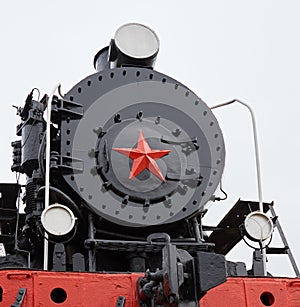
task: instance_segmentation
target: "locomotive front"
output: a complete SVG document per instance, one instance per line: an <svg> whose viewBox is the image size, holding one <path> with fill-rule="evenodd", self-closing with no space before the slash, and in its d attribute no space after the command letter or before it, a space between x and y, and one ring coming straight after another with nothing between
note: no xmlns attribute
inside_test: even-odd
<svg viewBox="0 0 300 307"><path fill-rule="evenodd" d="M46 95L41 99L34 99L36 88L28 95L24 107L17 110L22 122L17 128L17 133L23 140L13 142L13 171L26 174L27 178L24 196L25 214L19 213L13 225L17 229L13 239L5 244L7 255L1 265L55 270L80 271L140 271L162 269L162 273L148 277L140 285L141 289L149 287L149 280L167 279L176 286L167 290L177 296L178 288L186 277L194 280L184 291L194 300L210 287L224 281L226 277L224 256L213 253L214 244L205 242L205 236L201 227L201 219L206 203L211 200L216 189L220 182L224 166L225 152L223 137L217 121L209 107L189 89L179 82L153 69L159 47L159 40L152 30L142 24L130 23L119 28L108 46L100 50L95 57L94 64L97 72L85 78L64 95ZM201 263L211 254L215 255L212 263L220 264L218 273L209 287L202 286L196 291L194 265L201 269ZM11 187L16 199L20 195L19 184ZM182 266L180 271L177 265L178 260ZM44 119L47 110L48 118Z"/></svg>
<svg viewBox="0 0 300 307"><path fill-rule="evenodd" d="M197 216L211 198L219 183L223 172L225 151L222 133L215 117L208 106L189 89L177 81L152 69L159 49L159 41L155 33L146 26L131 23L119 28L109 46L102 49L95 57L94 64L98 72L83 79L61 98L55 97L51 103L51 154L50 161L52 194L65 195L74 201L76 210L66 200L62 200L62 204L70 208L75 215L86 216L90 211L96 220L102 219L104 224L110 224L110 229L120 226L139 228L138 233L147 233L147 228L162 230ZM26 212L43 210L44 205L36 206L38 200L36 196L40 194L45 173L45 159L46 153L45 125L42 115L48 100L46 96L40 101L34 101L31 94L24 108L18 110L23 122L18 128L18 132L22 137L22 142L13 144L15 153L20 146L21 157L14 158L19 163L14 163L13 170L26 173L28 177L27 183ZM55 223L56 214L63 212L55 207L50 207L44 215L41 224ZM34 186L35 191L30 190L27 185Z"/></svg>
<svg viewBox="0 0 300 307"><path fill-rule="evenodd" d="M256 305L272 306L275 301L274 296L257 286L257 293L247 288L245 276L267 276L266 254L287 254L297 277L300 274L273 207L273 203L263 203L255 120L251 107L239 100L235 99L210 108L186 86L153 68L159 49L159 38L149 27L135 23L129 23L119 28L108 46L100 50L94 58L95 73L85 78L63 95L59 84L52 93L41 98L39 90L34 88L27 97L24 107L16 108L22 122L17 127L17 134L21 139L12 143L13 151L12 171L16 172L17 184L0 183L0 266L3 282L0 286L0 302L11 299L9 290L23 284L23 276L29 288L28 302L47 306L51 303L77 306L81 294L95 298L94 289L101 289L100 299L107 292L105 306L111 306L111 297L117 298L115 306L124 306L125 298L134 307L199 306L199 300L211 289L225 282L228 276L243 277L238 279L246 297L251 292ZM223 200L214 194L218 186L223 193L221 181L225 160L225 150L222 132L211 109L227 105L237 102L247 107L252 117L258 192L258 202L239 199L217 226L202 225L202 219L207 210L205 206L210 201ZM228 261L224 258L242 239L253 249L252 268L247 270L245 263ZM269 247L275 226L285 247ZM15 306L20 306L27 291L23 285L18 291ZM78 293L77 277L94 285L90 288L83 286L83 291ZM20 174L26 174L26 185L19 184ZM61 279L65 281L68 292L59 286ZM55 279L56 287L42 286ZM117 292L123 287L128 292L124 297ZM123 277L131 282L123 285L118 284ZM282 297L282 280L277 295ZM107 288L101 283L111 282ZM91 306L99 306L96 299ZM272 217L265 214L270 210ZM130 274L137 271L144 274Z"/></svg>

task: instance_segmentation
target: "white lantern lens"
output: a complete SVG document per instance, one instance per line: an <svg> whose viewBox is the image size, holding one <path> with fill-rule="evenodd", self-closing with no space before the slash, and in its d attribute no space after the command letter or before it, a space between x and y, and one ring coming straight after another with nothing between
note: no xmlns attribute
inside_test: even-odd
<svg viewBox="0 0 300 307"><path fill-rule="evenodd" d="M41 217L41 221L45 231L51 235L58 236L63 236L71 232L74 227L76 219L72 211L68 207L58 204L53 204L43 211Z"/></svg>
<svg viewBox="0 0 300 307"><path fill-rule="evenodd" d="M154 31L144 25L135 23L130 23L122 26L116 31L114 39L116 45L118 49L126 55L135 58L141 59L150 57L154 55L158 52L159 46L159 40L157 36Z"/></svg>
<svg viewBox="0 0 300 307"><path fill-rule="evenodd" d="M267 239L272 235L273 229L273 223L271 219L264 213L259 212L257 211L258 212L253 212L248 215L245 220L244 224L247 235L248 234L249 238L254 240L257 241L263 241Z"/></svg>

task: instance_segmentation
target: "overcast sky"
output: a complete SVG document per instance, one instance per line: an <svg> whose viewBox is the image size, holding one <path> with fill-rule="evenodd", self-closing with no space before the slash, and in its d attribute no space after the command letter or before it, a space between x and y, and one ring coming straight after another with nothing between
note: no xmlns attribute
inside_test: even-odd
<svg viewBox="0 0 300 307"><path fill-rule="evenodd" d="M38 1L28 0L24 1L3 1L0 10L1 51L0 62L1 97L0 128L1 133L0 182L14 182L15 175L10 171L11 162L11 141L16 140L15 127L19 122L12 105L22 106L27 95L33 87L38 87L42 93L48 93L58 82L62 82L62 91L66 92L81 79L94 72L92 64L94 54L101 48L107 45L120 25L130 22L140 22L152 27L160 38L160 50L155 69L178 80L189 87L210 106L238 97L252 106L256 113L260 148L264 201L275 201L275 208L296 259L300 265L299 225L300 201L297 196L299 192L300 154L299 132L300 124L300 91L299 87L300 71L300 34L300 1L253 0L249 1L232 0L222 1L129 1ZM249 113L238 104L214 111L224 134L226 149L226 160L223 185L229 196L225 202L211 205L206 221L210 224L217 224L226 211L240 198L244 200L258 200L253 145ZM286 256L271 256L268 269L273 274L289 275L293 273ZM250 267L252 251L243 243L227 257L232 260L245 260Z"/></svg>

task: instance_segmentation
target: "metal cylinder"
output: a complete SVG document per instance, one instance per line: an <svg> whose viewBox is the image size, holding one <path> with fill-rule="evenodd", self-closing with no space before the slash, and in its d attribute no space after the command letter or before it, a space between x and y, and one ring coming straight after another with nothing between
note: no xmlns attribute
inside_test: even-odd
<svg viewBox="0 0 300 307"><path fill-rule="evenodd" d="M116 32L114 38L111 42L110 50L110 54L111 68L123 66L138 66L152 68L154 67L155 62L159 49L159 40L156 34L153 30L146 26L141 24L135 23L129 23L120 27Z"/></svg>
<svg viewBox="0 0 300 307"><path fill-rule="evenodd" d="M94 60L94 68L95 68L97 72L104 71L102 70L108 69L110 68L110 64L108 60L109 46L107 46L103 48L95 55Z"/></svg>
<svg viewBox="0 0 300 307"><path fill-rule="evenodd" d="M98 72L106 69L125 66L133 66L138 67L153 68L159 49L159 40L155 32L147 26L136 23L129 23L120 27L116 32L113 39L111 40L110 45L101 49L94 57L94 67Z"/></svg>
<svg viewBox="0 0 300 307"><path fill-rule="evenodd" d="M43 130L43 123L37 121L34 123L29 123L24 126L22 130L22 153L21 157L22 161L22 169L27 175L31 175L33 170L38 168L38 154L40 145L40 141Z"/></svg>

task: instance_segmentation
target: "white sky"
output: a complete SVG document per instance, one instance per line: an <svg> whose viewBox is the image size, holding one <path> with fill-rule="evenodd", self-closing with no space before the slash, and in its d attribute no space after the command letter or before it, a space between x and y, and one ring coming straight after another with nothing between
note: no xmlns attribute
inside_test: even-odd
<svg viewBox="0 0 300 307"><path fill-rule="evenodd" d="M299 41L300 23L300 2L296 0L279 1L271 0L240 1L236 0L218 1L109 1L27 1L2 1L0 12L1 51L0 56L0 80L1 96L0 129L1 133L0 172L0 182L14 182L14 175L10 170L12 152L9 144L16 139L15 126L19 121L11 104L22 106L27 95L33 87L38 87L42 93L49 92L57 82L61 82L64 93L87 75L94 73L92 62L94 54L109 42L118 26L128 22L140 22L152 27L160 38L161 47L156 64L156 69L180 81L196 93L210 106L234 98L238 98L250 104L256 112L259 137L263 186L263 197L265 201L275 201L275 208L296 259L300 265L300 246L298 242L300 207L299 193L300 153L299 133L300 123L300 91L298 87L300 75L300 45ZM229 196L227 201L211 206L207 220L208 224L217 224L226 211L240 198L247 200L257 200L252 136L249 115L241 106L234 105L214 111L224 134L227 154L223 185ZM268 270L274 274L293 275L286 256L271 256ZM252 253L243 243L229 255L231 260L245 260L250 267Z"/></svg>

